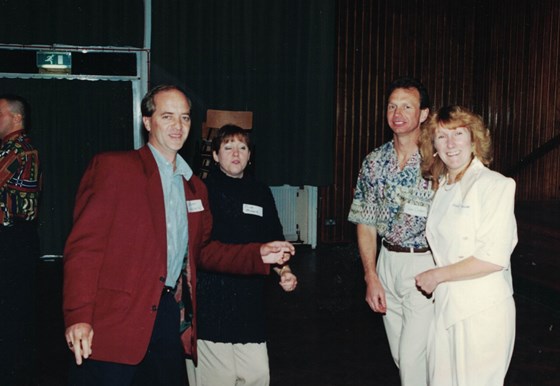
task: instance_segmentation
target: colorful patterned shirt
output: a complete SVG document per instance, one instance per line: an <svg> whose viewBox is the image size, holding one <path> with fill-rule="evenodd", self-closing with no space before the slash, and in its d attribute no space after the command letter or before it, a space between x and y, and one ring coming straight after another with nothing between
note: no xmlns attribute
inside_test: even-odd
<svg viewBox="0 0 560 386"><path fill-rule="evenodd" d="M393 140L372 151L364 160L358 178L353 200L348 218L349 222L368 225L375 227L378 234L392 244L407 247L420 248L427 247L425 229L428 211L433 195L433 191L429 182L422 178L420 171L420 153L416 153L409 159L403 170L399 169L398 161Z"/></svg>
<svg viewBox="0 0 560 386"><path fill-rule="evenodd" d="M15 219L29 221L36 220L38 215L38 201L41 185L41 174L38 153L23 130L20 130L7 135L2 139L0 149L0 226L12 226Z"/></svg>

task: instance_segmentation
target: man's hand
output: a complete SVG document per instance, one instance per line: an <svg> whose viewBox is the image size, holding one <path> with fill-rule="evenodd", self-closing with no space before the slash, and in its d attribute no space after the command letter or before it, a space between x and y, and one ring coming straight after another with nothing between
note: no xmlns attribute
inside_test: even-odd
<svg viewBox="0 0 560 386"><path fill-rule="evenodd" d="M295 248L290 242L284 241L272 241L261 246L260 251L261 256L264 263L269 264L276 264L283 265L289 260L291 256L295 254Z"/></svg>
<svg viewBox="0 0 560 386"><path fill-rule="evenodd" d="M374 312L382 313L386 313L387 310L386 305L386 301L385 292L383 287L377 275L368 277L366 280L367 285L366 292L366 301L370 307Z"/></svg>
<svg viewBox="0 0 560 386"><path fill-rule="evenodd" d="M65 336L69 349L74 353L77 365L81 365L83 361L82 358L87 359L91 355L92 351L93 330L91 325L87 323L76 323L66 329Z"/></svg>

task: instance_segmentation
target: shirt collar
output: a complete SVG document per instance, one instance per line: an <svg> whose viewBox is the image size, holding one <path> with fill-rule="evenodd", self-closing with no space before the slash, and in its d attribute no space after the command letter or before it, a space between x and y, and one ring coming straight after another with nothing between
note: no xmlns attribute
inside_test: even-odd
<svg viewBox="0 0 560 386"><path fill-rule="evenodd" d="M416 167L420 164L421 158L420 151L418 147L415 152L410 156L403 168L403 171L406 167L411 166ZM394 162L398 165L398 157L394 142L394 140L392 140L389 142L392 149L392 154Z"/></svg>
<svg viewBox="0 0 560 386"><path fill-rule="evenodd" d="M173 174L179 174L183 176L186 180L190 180L193 174L192 170L188 164L180 154L176 154L176 168ZM160 154L158 150L149 143L147 144L153 155L159 168L164 167L172 167L172 164L168 161Z"/></svg>
<svg viewBox="0 0 560 386"><path fill-rule="evenodd" d="M5 143L12 139L24 134L25 133L25 129L21 129L10 133L6 135L1 139L0 138L0 143Z"/></svg>

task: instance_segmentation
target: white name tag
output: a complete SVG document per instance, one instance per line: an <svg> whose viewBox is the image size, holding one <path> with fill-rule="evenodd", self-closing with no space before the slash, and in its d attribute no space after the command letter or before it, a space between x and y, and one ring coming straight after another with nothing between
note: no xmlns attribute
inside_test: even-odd
<svg viewBox="0 0 560 386"><path fill-rule="evenodd" d="M196 199L198 200L188 200L187 203L187 209L189 213L191 213L200 212L204 210L204 208L200 199Z"/></svg>
<svg viewBox="0 0 560 386"><path fill-rule="evenodd" d="M428 211L429 210L425 207L408 203L404 205L404 213L414 216L423 217L427 217Z"/></svg>
<svg viewBox="0 0 560 386"><path fill-rule="evenodd" d="M243 204L243 213L247 214L254 215L261 217L263 216L263 208L259 206L247 204Z"/></svg>

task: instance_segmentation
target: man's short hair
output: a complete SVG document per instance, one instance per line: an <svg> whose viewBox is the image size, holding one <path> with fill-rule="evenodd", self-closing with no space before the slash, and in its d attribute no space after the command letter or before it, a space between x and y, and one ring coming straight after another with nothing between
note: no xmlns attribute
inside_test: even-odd
<svg viewBox="0 0 560 386"><path fill-rule="evenodd" d="M177 86L164 84L156 86L149 91L147 93L142 100L141 105L141 112L143 117L151 117L156 109L155 102L154 100L156 95L162 92L173 90L176 90L180 92L185 96L190 107L192 107L191 99L187 97L184 91Z"/></svg>
<svg viewBox="0 0 560 386"><path fill-rule="evenodd" d="M426 88L418 79L411 77L401 77L392 81L389 85L387 89L387 101L393 91L400 88L409 89L413 88L418 90L420 97L420 108L423 109L430 108L430 100L428 92Z"/></svg>
<svg viewBox="0 0 560 386"><path fill-rule="evenodd" d="M7 100L11 112L15 114L20 114L22 117L22 127L26 129L29 124L29 114L30 108L28 102L22 97L18 95L12 94L0 94L0 100Z"/></svg>

